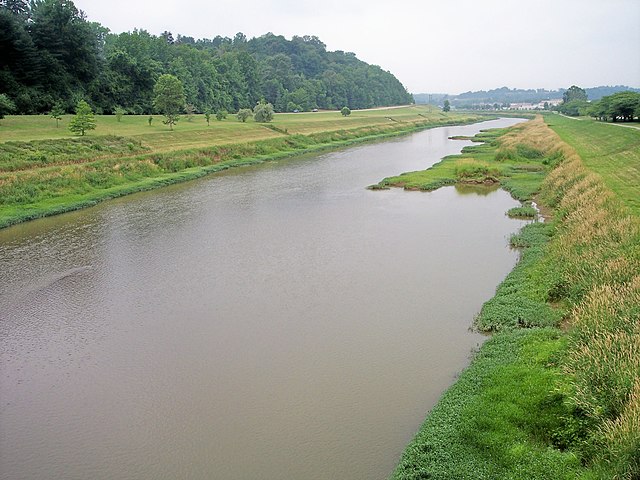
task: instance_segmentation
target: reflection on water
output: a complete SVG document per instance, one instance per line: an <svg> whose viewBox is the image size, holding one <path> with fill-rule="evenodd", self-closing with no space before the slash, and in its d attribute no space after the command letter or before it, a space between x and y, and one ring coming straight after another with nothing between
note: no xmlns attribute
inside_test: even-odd
<svg viewBox="0 0 640 480"><path fill-rule="evenodd" d="M499 184L458 184L454 186L457 193L461 195L469 195L469 194L482 196L486 196L496 191L500 188Z"/></svg>
<svg viewBox="0 0 640 480"><path fill-rule="evenodd" d="M365 190L365 186L404 171L423 169L471 142L447 140L450 135L471 135L481 128L514 124L510 119L470 126L433 129L388 142L245 169L112 201L93 208L0 230L0 464L3 478L78 478L385 479L426 413L468 360L470 350L483 340L468 330L472 317L517 260L506 240L523 222L507 219L503 212L517 204L504 192L451 187L428 193Z"/></svg>

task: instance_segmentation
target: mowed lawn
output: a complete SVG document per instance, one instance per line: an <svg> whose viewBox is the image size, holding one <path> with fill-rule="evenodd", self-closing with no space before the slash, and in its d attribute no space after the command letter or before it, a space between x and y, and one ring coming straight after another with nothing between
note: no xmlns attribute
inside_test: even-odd
<svg viewBox="0 0 640 480"><path fill-rule="evenodd" d="M212 115L208 126L203 114L195 115L190 121L183 115L172 132L162 123L163 117L155 114L150 126L148 122L149 115L124 115L119 123L114 115L96 115L97 129L87 132L88 136L112 135L136 138L154 151L168 151L258 140L280 136L285 132L291 134L307 134L326 131L347 130L361 127L419 121L453 119L454 115L448 115L433 107L427 106L408 106L371 110L353 111L350 116L344 117L337 111L326 111L302 113L277 113L270 124L259 124L250 119L245 123L238 121L235 115L230 114L226 119L219 121ZM13 115L0 120L0 142L13 141L24 141L75 137L67 128L72 115L65 115L57 128L55 120L46 115L17 116Z"/></svg>
<svg viewBox="0 0 640 480"><path fill-rule="evenodd" d="M576 149L587 168L601 176L606 185L631 209L634 214L640 215L640 129L623 127L619 124L615 124L599 122L589 119L571 119L556 115L547 115L544 120L563 140Z"/></svg>

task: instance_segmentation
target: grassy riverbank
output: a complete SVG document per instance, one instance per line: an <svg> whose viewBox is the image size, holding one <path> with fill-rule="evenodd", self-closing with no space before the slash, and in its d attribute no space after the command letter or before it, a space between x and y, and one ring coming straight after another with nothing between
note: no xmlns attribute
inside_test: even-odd
<svg viewBox="0 0 640 480"><path fill-rule="evenodd" d="M532 479L628 479L640 477L640 219L625 199L626 184L633 181L633 174L602 166L594 156L590 161L601 177L584 165L578 153L538 119L498 137L489 134L490 145L468 150L462 157L446 159L428 172L419 172L382 181L380 186L395 185L431 189L438 180L465 182L469 177L458 174L473 167L459 167L461 160L477 169L477 180L499 181L522 199L534 197L553 216L548 223L532 223L512 239L512 244L524 248L520 263L497 289L496 296L484 305L475 323L480 330L498 332L483 346L471 365L431 412L393 474L393 479L493 479L497 478ZM627 157L637 165L634 144L640 134L620 140L608 125L602 130L557 122L554 116L547 120L583 152L593 151L596 142L614 156L600 160L605 165L615 164L619 152L630 151ZM535 182L516 167L527 164L541 165ZM609 188L613 183L623 187L616 191Z"/></svg>
<svg viewBox="0 0 640 480"><path fill-rule="evenodd" d="M274 123L264 124L213 120L209 128L202 119L181 123L176 131L159 130L154 133L137 134L146 127L140 125L146 118L125 116L120 124L112 116L99 119L108 135L93 134L84 138L70 138L54 126L55 122L45 117L8 117L0 128L4 138L22 138L32 132L30 141L8 141L0 144L0 228L27 220L90 206L104 200L191 179L237 166L250 165L329 148L336 148L438 126L478 121L480 117L469 115L443 114L436 109L421 107L403 107L399 108L357 112L346 119L336 112L323 112L304 114L276 115ZM45 138L49 135L64 135L68 138ZM35 123L52 122L38 128Z"/></svg>

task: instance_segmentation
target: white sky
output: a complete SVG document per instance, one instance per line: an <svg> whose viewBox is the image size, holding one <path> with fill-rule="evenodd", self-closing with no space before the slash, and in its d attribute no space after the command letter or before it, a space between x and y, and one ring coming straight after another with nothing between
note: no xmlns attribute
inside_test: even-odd
<svg viewBox="0 0 640 480"><path fill-rule="evenodd" d="M141 28L157 35L165 30L196 38L212 38L218 35L231 37L242 31L249 38L269 32L290 38L294 35L317 35L332 50L353 51L360 59L391 71L413 93L452 93L501 87L554 89L575 84L584 87L622 84L640 88L640 0L296 0L74 0L75 5L87 14L89 20L99 22L115 33Z"/></svg>

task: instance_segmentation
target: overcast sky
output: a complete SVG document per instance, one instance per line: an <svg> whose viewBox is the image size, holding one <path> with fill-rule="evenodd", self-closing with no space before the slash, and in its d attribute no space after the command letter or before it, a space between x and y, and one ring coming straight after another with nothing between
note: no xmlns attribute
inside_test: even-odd
<svg viewBox="0 0 640 480"><path fill-rule="evenodd" d="M361 59L390 71L413 93L452 93L500 87L554 89L575 84L585 87L623 84L640 88L640 0L313 0L74 0L77 7L85 11L90 21L98 21L115 33L141 28L157 35L166 30L195 38L212 38L218 35L232 37L239 31L251 38L270 32L290 38L294 35L317 35L332 50L352 51Z"/></svg>

